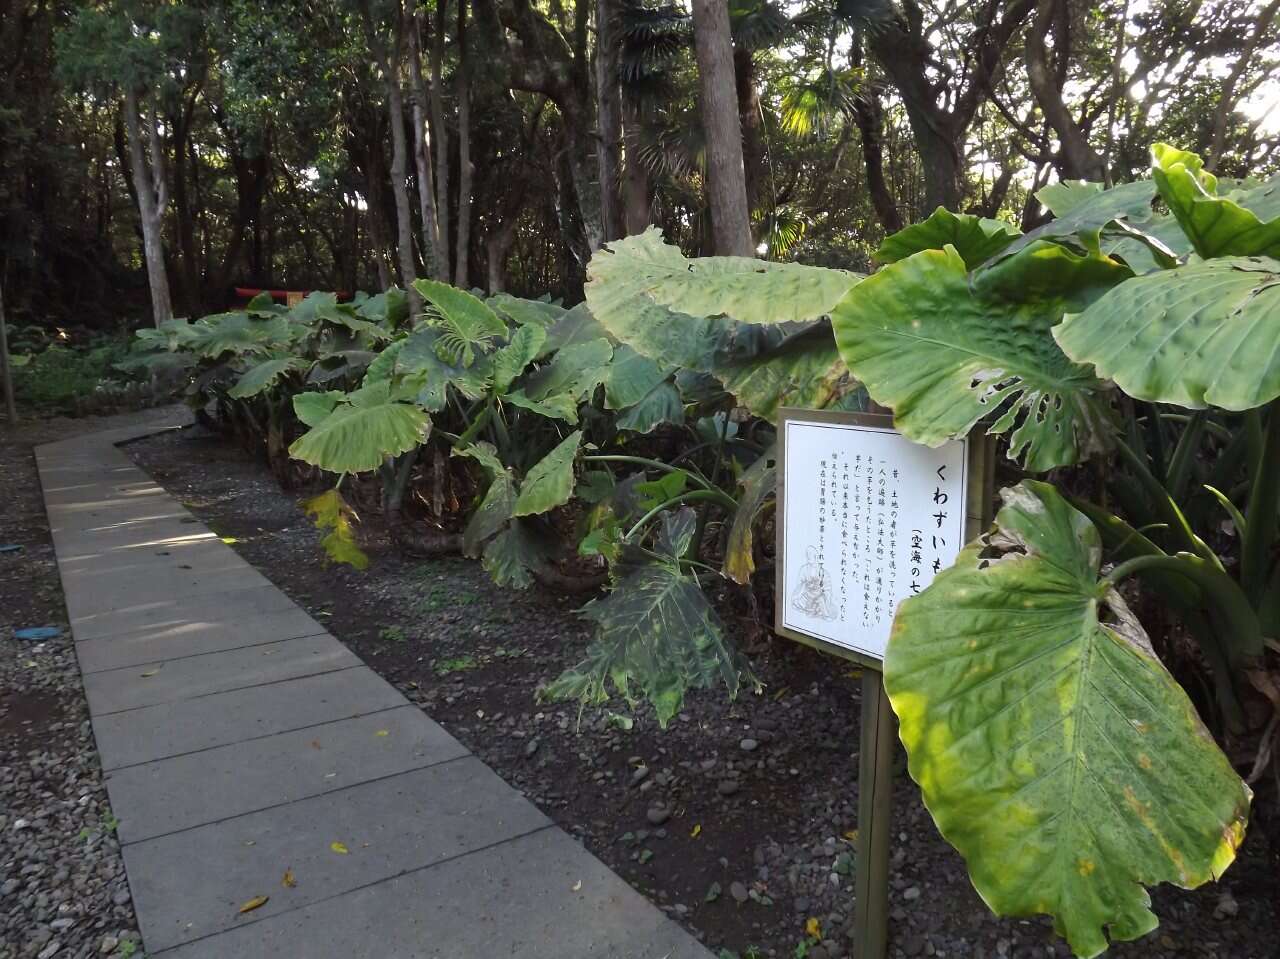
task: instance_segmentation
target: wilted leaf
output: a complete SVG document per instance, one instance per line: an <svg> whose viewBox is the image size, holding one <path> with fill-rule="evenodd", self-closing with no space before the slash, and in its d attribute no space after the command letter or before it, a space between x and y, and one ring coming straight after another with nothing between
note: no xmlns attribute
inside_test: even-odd
<svg viewBox="0 0 1280 959"><path fill-rule="evenodd" d="M755 570L754 545L754 530L759 515L766 501L776 493L777 482L776 451L771 445L744 474L742 478L743 491L738 500L738 507L734 515L725 548L724 574L737 583L744 584L748 582Z"/></svg>
<svg viewBox="0 0 1280 959"><path fill-rule="evenodd" d="M888 647L884 678L909 756L909 768L940 831L964 856L974 885L992 910L1005 916L1049 913L1078 956L1093 957L1107 948L1106 928L1116 940L1136 939L1157 926L1144 886L1168 882L1190 889L1223 874L1243 837L1251 794L1200 721L1188 696L1157 659L1144 632L1113 588L1098 578L1102 551L1096 527L1046 483L1026 481L1007 491L989 545L974 542L924 592L901 603Z"/></svg>
<svg viewBox="0 0 1280 959"><path fill-rule="evenodd" d="M281 881L282 886L286 888L294 888L297 886L297 882L293 872L291 869L287 869L284 874Z"/></svg>
<svg viewBox="0 0 1280 959"><path fill-rule="evenodd" d="M334 852L340 854L345 855L349 854L349 849L342 841L332 841L329 848Z"/></svg>
<svg viewBox="0 0 1280 959"><path fill-rule="evenodd" d="M269 900L269 896L257 896L242 904L238 910L239 914L245 914L253 911L266 904Z"/></svg>
<svg viewBox="0 0 1280 959"><path fill-rule="evenodd" d="M369 557L358 547L350 518L354 514L336 488L301 502L302 508L319 530L329 530L321 540L321 546L332 561L349 565L358 570L365 570L369 564Z"/></svg>
<svg viewBox="0 0 1280 959"><path fill-rule="evenodd" d="M809 917L805 924L805 934L816 940L821 940L822 936L821 931L821 927L819 921L816 917Z"/></svg>

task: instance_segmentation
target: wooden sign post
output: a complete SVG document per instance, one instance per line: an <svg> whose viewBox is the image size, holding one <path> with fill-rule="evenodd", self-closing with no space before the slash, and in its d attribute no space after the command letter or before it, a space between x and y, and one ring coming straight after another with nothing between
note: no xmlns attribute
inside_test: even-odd
<svg viewBox="0 0 1280 959"><path fill-rule="evenodd" d="M924 589L989 522L993 445L985 435L954 441L933 450L908 441L893 429L891 415L784 409L779 413L777 539L776 632L863 666L859 766L859 801L855 896L856 955L861 959L881 959L886 955L893 768L898 725L882 683L883 658L897 604Z"/></svg>

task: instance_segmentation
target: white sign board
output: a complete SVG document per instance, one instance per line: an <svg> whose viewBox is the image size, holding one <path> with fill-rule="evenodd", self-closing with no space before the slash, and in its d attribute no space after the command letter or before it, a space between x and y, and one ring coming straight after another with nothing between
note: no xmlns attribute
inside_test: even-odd
<svg viewBox="0 0 1280 959"><path fill-rule="evenodd" d="M936 450L913 443L889 427L887 416L789 411L781 418L782 468L779 508L779 570L777 622L782 631L808 636L882 662L898 603L926 588L940 570L951 565L964 543L968 457L967 440L951 441Z"/></svg>

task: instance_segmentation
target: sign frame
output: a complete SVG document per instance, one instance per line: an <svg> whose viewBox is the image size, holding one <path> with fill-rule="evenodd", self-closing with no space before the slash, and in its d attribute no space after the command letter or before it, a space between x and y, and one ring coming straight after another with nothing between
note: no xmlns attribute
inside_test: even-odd
<svg viewBox="0 0 1280 959"><path fill-rule="evenodd" d="M777 432L777 509L775 513L775 633L863 667L860 723L858 831L855 876L855 954L861 959L882 959L887 955L893 771L898 739L897 721L882 683L883 660L795 630L782 624L786 579L785 527L786 425L794 420L895 430L891 413L812 410L784 407L778 409ZM978 427L967 439L965 470L966 495L964 525L965 542L971 542L991 524L994 493L995 440Z"/></svg>

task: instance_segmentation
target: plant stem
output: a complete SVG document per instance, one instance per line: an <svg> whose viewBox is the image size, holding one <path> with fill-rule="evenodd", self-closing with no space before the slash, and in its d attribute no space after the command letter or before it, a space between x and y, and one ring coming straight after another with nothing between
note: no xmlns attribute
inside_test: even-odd
<svg viewBox="0 0 1280 959"><path fill-rule="evenodd" d="M1166 490L1155 477L1146 464L1123 439L1117 439L1117 448L1130 466L1136 477L1154 502L1157 508L1171 528L1181 534L1186 546L1196 554L1220 568L1221 564L1216 555L1192 530L1185 516Z"/></svg>
<svg viewBox="0 0 1280 959"><path fill-rule="evenodd" d="M629 530L624 539L630 540L635 534L639 530L659 514L672 506L682 503L703 500L711 500L717 502L731 512L737 509L737 502L719 490L707 489L693 491L676 496L656 506L647 513Z"/></svg>
<svg viewBox="0 0 1280 959"><path fill-rule="evenodd" d="M670 473L682 472L706 490L720 491L703 477L701 473L695 469L685 469L673 466L663 462L643 457L627 455L611 454L595 454L582 457L584 462L625 462L640 465Z"/></svg>
<svg viewBox="0 0 1280 959"><path fill-rule="evenodd" d="M1258 619L1246 596L1234 579L1203 558L1183 551L1173 556L1149 555L1136 557L1119 564L1102 579L1109 586L1114 586L1127 577L1148 570L1170 572L1184 577L1199 587L1224 618L1222 633L1230 647L1230 656L1233 664L1238 664L1243 657L1260 655L1263 648L1261 631Z"/></svg>
<svg viewBox="0 0 1280 959"><path fill-rule="evenodd" d="M1261 600L1270 568L1271 550L1276 536L1278 511L1280 507L1280 401L1273 401L1268 408L1267 423L1245 513L1247 528L1241 551L1241 584L1246 594L1255 605Z"/></svg>

